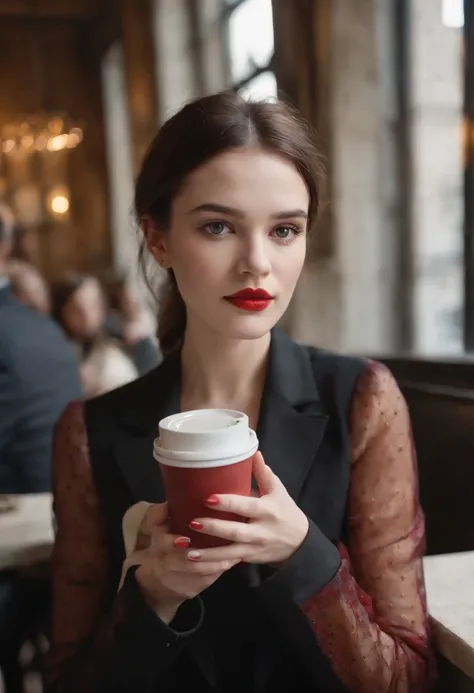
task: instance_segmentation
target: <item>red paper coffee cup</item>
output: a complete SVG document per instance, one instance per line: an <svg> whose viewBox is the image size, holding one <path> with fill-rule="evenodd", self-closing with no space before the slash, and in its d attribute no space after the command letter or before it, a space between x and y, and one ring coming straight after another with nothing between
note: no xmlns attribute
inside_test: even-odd
<svg viewBox="0 0 474 693"><path fill-rule="evenodd" d="M194 518L215 517L237 521L246 521L240 516L212 509L205 505L205 500L212 494L233 494L247 496L251 493L252 465L253 457L258 448L257 435L249 427L248 417L243 413L231 410L206 410L190 411L168 417L159 423L159 437L154 444L154 457L160 464L169 508L170 530L179 535L190 536L193 546L203 548L227 544L225 540L191 530L188 525Z"/></svg>

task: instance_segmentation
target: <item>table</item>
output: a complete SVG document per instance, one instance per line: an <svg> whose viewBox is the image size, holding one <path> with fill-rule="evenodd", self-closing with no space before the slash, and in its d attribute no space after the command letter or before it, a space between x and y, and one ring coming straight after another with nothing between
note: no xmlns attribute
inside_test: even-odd
<svg viewBox="0 0 474 693"><path fill-rule="evenodd" d="M48 493L15 496L16 505L15 509L0 514L0 570L27 567L49 560L51 555L54 542L52 503L52 495Z"/></svg>
<svg viewBox="0 0 474 693"><path fill-rule="evenodd" d="M474 551L459 553L424 557L424 563L428 608L432 621L435 644L441 654L470 678L474 680Z"/></svg>

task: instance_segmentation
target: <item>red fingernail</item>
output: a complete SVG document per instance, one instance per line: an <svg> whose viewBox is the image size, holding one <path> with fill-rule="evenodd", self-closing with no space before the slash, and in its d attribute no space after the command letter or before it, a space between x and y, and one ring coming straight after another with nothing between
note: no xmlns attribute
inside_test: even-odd
<svg viewBox="0 0 474 693"><path fill-rule="evenodd" d="M193 561L200 561L201 559L201 555L199 551L190 551L187 556L188 560Z"/></svg>
<svg viewBox="0 0 474 693"><path fill-rule="evenodd" d="M215 495L210 495L206 500L206 505L214 505L214 506L219 504L219 498Z"/></svg>
<svg viewBox="0 0 474 693"><path fill-rule="evenodd" d="M187 548L190 544L190 538L184 537L179 537L174 541L174 545L179 548Z"/></svg>
<svg viewBox="0 0 474 693"><path fill-rule="evenodd" d="M199 531L203 529L203 525L199 522L195 520L194 520L189 523L189 527L194 530Z"/></svg>

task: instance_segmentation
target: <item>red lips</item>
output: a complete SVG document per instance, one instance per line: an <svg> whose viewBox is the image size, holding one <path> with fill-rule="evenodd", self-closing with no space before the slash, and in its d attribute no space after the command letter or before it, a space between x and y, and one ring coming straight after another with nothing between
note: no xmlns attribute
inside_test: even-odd
<svg viewBox="0 0 474 693"><path fill-rule="evenodd" d="M225 298L226 300L239 309L252 312L252 311L257 312L265 310L270 304L274 297L263 289L247 288Z"/></svg>
<svg viewBox="0 0 474 693"><path fill-rule="evenodd" d="M247 288L236 293L226 298L231 299L240 299L267 300L271 300L274 298L268 292L263 289Z"/></svg>

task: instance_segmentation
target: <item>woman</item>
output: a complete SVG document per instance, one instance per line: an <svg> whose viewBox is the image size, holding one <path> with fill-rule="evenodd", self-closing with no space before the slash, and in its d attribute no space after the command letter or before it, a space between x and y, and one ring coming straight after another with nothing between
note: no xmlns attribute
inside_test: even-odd
<svg viewBox="0 0 474 693"><path fill-rule="evenodd" d="M417 474L406 407L391 375L381 366L298 345L274 327L288 306L305 259L308 235L320 205L321 165L308 130L297 114L281 103L247 103L237 94L219 94L189 104L163 126L151 146L137 180L135 206L145 245L155 262L170 273L169 293L161 306L160 343L166 359L157 370L118 391L67 410L57 430L55 456L55 506L59 527L54 559L54 620L50 675L57 692L275 691L338 691L406 693L425 690L431 677L432 665L422 573L423 516L417 501ZM162 479L151 452L158 421L169 413L205 407L224 407L246 411L258 433L261 453L253 461L260 497L213 496L208 506L233 510L250 520L245 524L194 518L193 529L233 541L224 548L195 551L187 538L169 535Z"/></svg>
<svg viewBox="0 0 474 693"><path fill-rule="evenodd" d="M53 287L53 315L66 334L77 346L81 360L81 376L85 398L94 397L133 381L139 375L128 355L120 348L119 344L105 335L103 329L105 318L105 298L99 282L94 276L71 273Z"/></svg>
<svg viewBox="0 0 474 693"><path fill-rule="evenodd" d="M161 360L156 341L156 321L142 305L124 277L118 277L107 282L106 289L108 297L109 311L104 324L104 329L108 335L120 341L126 349L139 374L144 375L158 365Z"/></svg>

